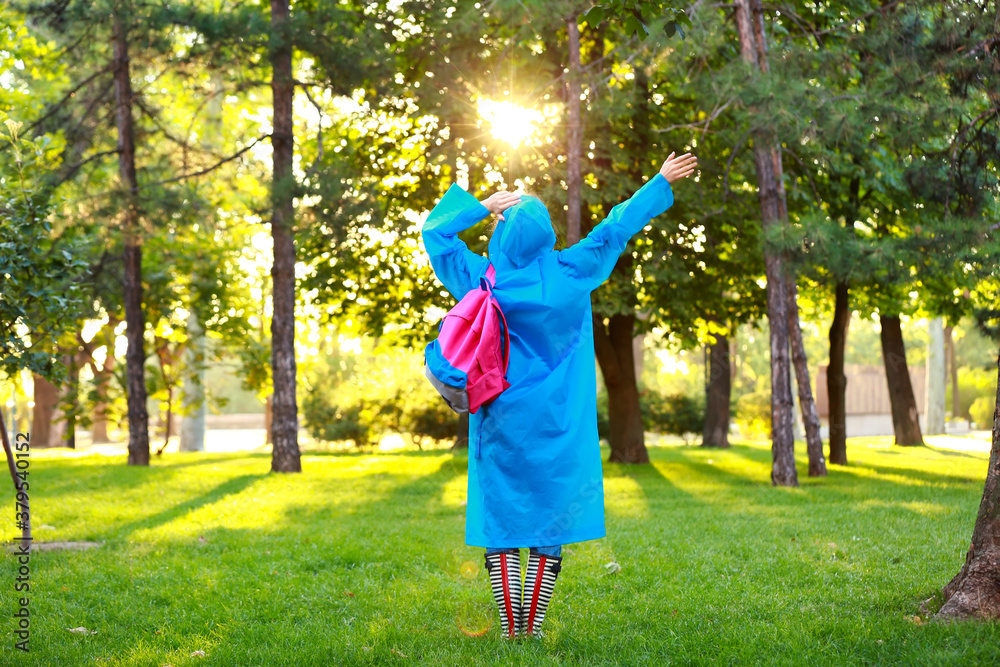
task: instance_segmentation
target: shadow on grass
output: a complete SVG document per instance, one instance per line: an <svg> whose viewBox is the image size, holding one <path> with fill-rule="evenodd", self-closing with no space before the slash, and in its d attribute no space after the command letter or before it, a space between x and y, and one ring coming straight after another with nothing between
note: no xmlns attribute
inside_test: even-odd
<svg viewBox="0 0 1000 667"><path fill-rule="evenodd" d="M108 529L100 538L109 540L124 539L129 535L139 530L156 528L199 508L216 502L228 496L241 493L257 481L267 476L268 472L261 474L248 474L229 479L207 492L164 510L141 519Z"/></svg>
<svg viewBox="0 0 1000 667"><path fill-rule="evenodd" d="M417 519L424 515L445 511L454 513L454 509L442 504L442 489L455 477L466 473L466 462L459 457L447 456L447 452L434 452L409 452L410 457L423 458L441 457L441 463L433 470L423 473L405 472L379 473L359 477L356 481L344 482L356 485L354 493L361 496L370 496L369 501L343 506L333 504L323 505L294 505L285 510L289 523L320 521L332 525L348 516L352 522L377 523L395 519ZM376 483L381 487L376 495ZM389 483L386 489L385 481L388 477Z"/></svg>
<svg viewBox="0 0 1000 667"><path fill-rule="evenodd" d="M433 457L445 454L453 454L457 456L467 453L467 449L454 450L446 448L418 450L406 448L382 451L378 450L362 450L354 449L347 451L303 450L302 454L304 457L339 458L406 457Z"/></svg>
<svg viewBox="0 0 1000 667"><path fill-rule="evenodd" d="M32 468L35 490L48 500L54 500L68 494L78 494L97 489L114 489L123 494L151 484L172 483L182 470L187 468L229 464L238 459L270 459L270 454L235 453L213 454L185 453L184 457L190 460L173 460L176 454L168 454L166 458L151 457L151 466L129 466L123 459L103 457L58 458L46 459L36 463Z"/></svg>
<svg viewBox="0 0 1000 667"><path fill-rule="evenodd" d="M689 487L693 496L710 505L717 506L719 512L737 515L755 514L770 520L781 518L786 524L792 517L791 512L805 518L833 506L843 507L845 512L887 512L886 517L898 518L900 512L909 515L923 515L932 510L928 503L955 511L964 507L970 491L983 483L961 477L888 466L857 465L854 469L833 465L827 478L809 478L800 460L800 487L773 487L763 470L770 470L770 452L756 448L734 447L719 451L714 464L707 463L704 453L680 448L660 453L653 459L682 487ZM731 469L739 458L753 463L756 470L748 473Z"/></svg>
<svg viewBox="0 0 1000 667"><path fill-rule="evenodd" d="M981 479L976 479L961 475L926 471L913 468L861 462L855 462L845 466L828 463L829 476L810 478L804 475L805 462L797 453L800 483L807 480L811 480L810 486L826 486L825 480L835 481L841 476L864 477L855 471L862 470L870 470L880 476L893 475L913 479L916 486L923 483L952 484L983 483ZM721 450L757 463L770 465L771 461L770 451L750 447L734 446L725 450ZM888 453L904 455L908 451L917 451L921 450L976 459L983 461L985 479L985 468L988 464L988 459L983 456L977 456L925 447L893 450ZM887 452L880 450L880 455Z"/></svg>

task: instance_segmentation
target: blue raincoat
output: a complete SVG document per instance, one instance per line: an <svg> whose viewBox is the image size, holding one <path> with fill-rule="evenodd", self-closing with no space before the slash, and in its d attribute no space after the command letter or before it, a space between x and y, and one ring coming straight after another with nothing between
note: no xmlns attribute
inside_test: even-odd
<svg viewBox="0 0 1000 667"><path fill-rule="evenodd" d="M494 292L509 325L511 346L507 380L512 386L470 417L466 545L485 547L514 547L558 545L600 538L605 535L602 465L596 419L596 377L590 293L609 277L628 240L674 202L669 181L658 173L628 200L620 204L580 242L565 250L554 251L556 240L546 207L537 198L524 195L496 226L489 243L489 259L472 252L456 235L489 215L489 211L473 196L454 183L429 215L421 231L436 276L457 300L476 287L491 261L497 274Z"/></svg>

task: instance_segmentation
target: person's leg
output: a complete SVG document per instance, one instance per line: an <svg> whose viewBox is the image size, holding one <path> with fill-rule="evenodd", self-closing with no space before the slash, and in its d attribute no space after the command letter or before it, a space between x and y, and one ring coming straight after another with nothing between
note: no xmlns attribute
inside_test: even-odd
<svg viewBox="0 0 1000 667"><path fill-rule="evenodd" d="M522 587L520 575L520 554L517 548L487 548L484 556L494 598L500 614L502 636L513 639L519 632L522 597Z"/></svg>
<svg viewBox="0 0 1000 667"><path fill-rule="evenodd" d="M562 568L561 545L530 548L521 612L520 633L528 635L537 635L551 599L555 581Z"/></svg>
<svg viewBox="0 0 1000 667"><path fill-rule="evenodd" d="M549 556L553 556L557 557L561 555L561 545L552 546L532 547L529 551L538 553Z"/></svg>

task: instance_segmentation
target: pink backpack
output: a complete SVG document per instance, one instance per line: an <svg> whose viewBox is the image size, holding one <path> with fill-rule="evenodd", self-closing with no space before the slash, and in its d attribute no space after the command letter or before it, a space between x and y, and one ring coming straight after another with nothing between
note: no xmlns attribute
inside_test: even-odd
<svg viewBox="0 0 1000 667"><path fill-rule="evenodd" d="M454 411L458 413L476 413L480 406L487 404L510 386L506 379L509 357L510 341L506 320L492 290L495 283L495 270L491 263L480 283L479 287L471 290L445 316L439 325L439 337L425 348L424 373Z"/></svg>

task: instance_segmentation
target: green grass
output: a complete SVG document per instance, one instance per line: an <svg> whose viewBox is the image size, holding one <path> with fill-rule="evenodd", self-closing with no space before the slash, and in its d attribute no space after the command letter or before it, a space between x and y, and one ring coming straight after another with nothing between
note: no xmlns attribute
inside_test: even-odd
<svg viewBox="0 0 1000 667"><path fill-rule="evenodd" d="M118 459L35 451L30 477L36 537L41 540L99 540L105 546L87 552L43 552L32 555L31 654L13 650L14 562L8 553L0 557L3 626L0 664L53 665L506 665L824 664L995 665L1000 661L1000 623L945 625L918 622L920 601L933 596L959 568L969 541L986 471L987 456L921 448L903 450L872 440L849 443L850 467L832 466L828 479L808 479L800 466L801 488L771 488L769 448L751 444L716 452L683 446L651 448L651 466L605 465L607 538L564 547L565 564L540 640L512 644L500 639L479 549L463 545L466 457L444 451L304 456L302 476L269 476L267 455L169 454L146 469L125 467ZM84 637L66 631L80 625L98 632ZM610 560L621 564L620 573L605 574ZM16 534L6 519L3 538Z"/></svg>

